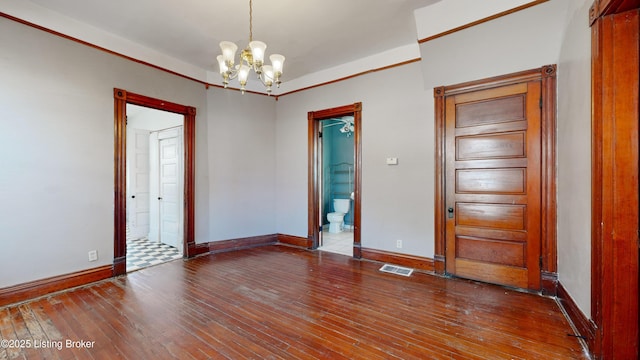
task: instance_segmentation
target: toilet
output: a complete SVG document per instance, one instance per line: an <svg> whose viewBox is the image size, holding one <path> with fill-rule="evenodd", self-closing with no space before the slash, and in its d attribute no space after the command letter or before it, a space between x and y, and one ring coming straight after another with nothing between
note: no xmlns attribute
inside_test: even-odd
<svg viewBox="0 0 640 360"><path fill-rule="evenodd" d="M339 233L343 231L344 215L349 212L350 206L350 199L334 199L333 204L334 212L328 213L327 218L330 223L329 230L330 233Z"/></svg>

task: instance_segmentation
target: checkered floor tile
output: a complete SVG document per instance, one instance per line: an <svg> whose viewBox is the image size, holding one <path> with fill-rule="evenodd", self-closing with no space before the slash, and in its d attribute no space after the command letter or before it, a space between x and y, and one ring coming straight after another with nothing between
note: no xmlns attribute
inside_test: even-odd
<svg viewBox="0 0 640 360"><path fill-rule="evenodd" d="M127 239L127 255L126 259L127 263L127 272L134 271L139 269L173 260L183 258L178 249L162 243L152 242L145 238L140 239Z"/></svg>

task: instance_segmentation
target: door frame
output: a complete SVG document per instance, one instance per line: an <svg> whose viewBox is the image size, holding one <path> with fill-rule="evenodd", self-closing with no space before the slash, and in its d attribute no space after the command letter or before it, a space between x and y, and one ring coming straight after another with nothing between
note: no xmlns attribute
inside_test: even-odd
<svg viewBox="0 0 640 360"><path fill-rule="evenodd" d="M308 239L308 248L315 249L319 246L320 208L320 187L322 172L320 168L320 146L319 135L321 128L321 120L338 117L349 116L354 116L354 156L355 160L354 169L354 192L353 229L354 233L353 254L354 258L361 258L361 168L362 162L361 153L361 121L362 103L358 102L353 104L322 110L308 112Z"/></svg>
<svg viewBox="0 0 640 360"><path fill-rule="evenodd" d="M638 273L640 266L639 252L640 201L638 193L640 165L639 144L639 127L640 111L638 107L640 70L640 0L596 0L590 8L589 19L592 37L591 52L592 143L591 214L592 218L591 237L591 316L592 322L583 327L589 348L595 359L624 358L637 358L639 350L639 312L638 296L639 286Z"/></svg>
<svg viewBox="0 0 640 360"><path fill-rule="evenodd" d="M435 236L434 267L437 274L446 275L446 186L445 119L445 100L447 96L532 81L541 81L541 87L541 247L540 251L541 257L541 289L544 294L555 296L557 292L557 234L556 227L557 221L556 194L556 64L543 66L539 68L447 86L434 87L435 115L435 152L436 156L435 177Z"/></svg>
<svg viewBox="0 0 640 360"><path fill-rule="evenodd" d="M184 193L183 224L183 257L192 257L203 252L195 243L194 213L195 167L195 125L196 111L195 107L186 106L126 91L122 89L114 88L114 253L113 276L121 275L126 273L126 127L126 104L128 103L184 115L183 130L184 177L183 188Z"/></svg>

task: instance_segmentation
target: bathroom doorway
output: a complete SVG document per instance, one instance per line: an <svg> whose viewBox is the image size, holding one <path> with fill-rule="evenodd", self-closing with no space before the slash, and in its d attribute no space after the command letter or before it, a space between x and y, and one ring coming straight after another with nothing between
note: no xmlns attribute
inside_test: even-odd
<svg viewBox="0 0 640 360"><path fill-rule="evenodd" d="M183 257L183 210L181 205L183 201L183 147L183 128L184 116L174 113L131 104L126 104L127 117L126 136L127 157L126 162L126 191L127 195L126 214L127 233L126 240L127 252L126 271L130 272Z"/></svg>
<svg viewBox="0 0 640 360"><path fill-rule="evenodd" d="M332 252L352 256L353 252L353 217L354 183L354 166L355 160L354 155L354 119L352 115L321 120L319 145L321 149L320 154L320 202L319 200L321 218L319 219L321 226L319 233L319 243L318 250Z"/></svg>
<svg viewBox="0 0 640 360"><path fill-rule="evenodd" d="M308 113L309 127L309 236L311 248L340 253L359 258L361 254L360 229L360 187L361 147L360 134L361 124L361 102L350 105Z"/></svg>

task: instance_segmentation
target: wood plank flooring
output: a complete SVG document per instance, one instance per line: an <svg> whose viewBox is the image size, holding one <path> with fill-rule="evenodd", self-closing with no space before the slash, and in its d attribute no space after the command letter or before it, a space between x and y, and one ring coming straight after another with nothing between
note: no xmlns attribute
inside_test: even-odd
<svg viewBox="0 0 640 360"><path fill-rule="evenodd" d="M378 272L381 264L355 260L340 254L313 252L282 246L269 246L176 261L148 268L84 287L0 309L0 359L379 359L588 359L571 329L554 299L515 291L501 287L457 279L446 279L419 272L407 277Z"/></svg>

